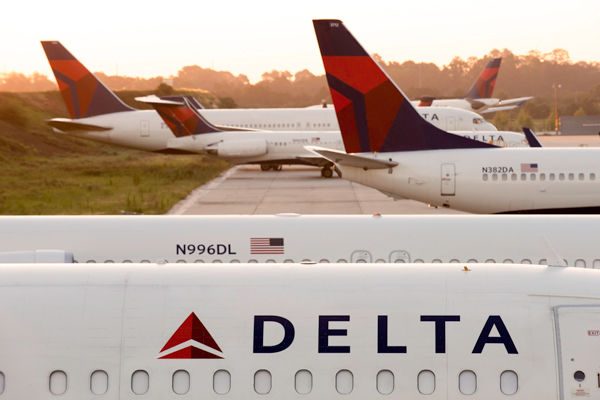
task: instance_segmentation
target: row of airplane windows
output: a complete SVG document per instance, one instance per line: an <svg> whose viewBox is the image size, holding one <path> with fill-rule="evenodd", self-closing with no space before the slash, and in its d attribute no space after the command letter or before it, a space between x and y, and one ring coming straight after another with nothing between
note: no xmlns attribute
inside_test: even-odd
<svg viewBox="0 0 600 400"><path fill-rule="evenodd" d="M468 263L472 264L481 263L496 263L500 262L506 264L529 264L548 265L548 259L544 259L534 260L527 258L519 260L515 260L507 258L499 261L495 259L488 259L482 260L474 259L470 259L463 261L457 259L453 259L446 261L437 258L426 262L431 263ZM600 259L595 259L588 263L583 259L576 259L572 264L566 259L562 259L566 265L582 268L589 268L600 269ZM368 263L372 262L370 259L361 258L348 261L347 259L339 259L334 262L341 263ZM209 262L212 263L240 263L241 261L237 259L227 260L216 259ZM198 259L191 262L182 259L178 259L174 263L206 263L207 261ZM412 261L401 259L391 260L392 263L406 263ZM317 263L317 261L305 259L299 263L313 264ZM411 263L425 263L426 261L422 259L414 259ZM388 263L389 261L382 259L376 259L374 263ZM285 259L283 263L297 263L299 262L291 259ZM250 259L246 263L256 263L263 262L256 259ZM266 259L264 263L276 263L279 261L272 259ZM318 263L330 263L330 259L320 259ZM108 260L100 261L103 263L115 263L115 260ZM87 260L86 263L97 263L97 260ZM140 263L151 263L151 260L141 260ZM132 263L132 260L124 260L120 263ZM160 262L169 263L167 259Z"/></svg>
<svg viewBox="0 0 600 400"><path fill-rule="evenodd" d="M305 145L310 143L306 142L308 143L301 143L287 142L282 141L278 142L267 142L267 143L275 146L279 146L298 145ZM341 141L321 141L317 142L321 145L330 144L341 144Z"/></svg>
<svg viewBox="0 0 600 400"><path fill-rule="evenodd" d="M536 181L539 176L539 181L554 181L556 180L563 181L567 180L572 181L576 180L576 174L578 181L583 181L587 178L585 173L557 173L559 174L551 173L548 174L544 173L520 173L520 181L527 181L525 180ZM491 181L509 181L509 174L505 173L500 174L496 173L489 174L483 172L482 177L483 181L489 181L491 176ZM510 176L510 181L519 181L519 175L513 172ZM596 173L589 173L587 180L594 181L596 180Z"/></svg>
<svg viewBox="0 0 600 400"><path fill-rule="evenodd" d="M173 372L171 376L171 389L174 394L181 395L188 394L191 388L191 382L190 373L182 368ZM131 374L130 385L131 392L136 395L144 395L150 392L150 374L145 370L140 369L135 371ZM60 370L54 370L49 376L48 388L51 394L58 396L66 394L69 388L67 372ZM89 383L90 393L96 395L102 395L107 393L109 389L109 374L103 370L95 370L90 374ZM415 388L421 395L432 395L436 390L436 374L430 370L423 370L418 373ZM464 395L473 395L478 391L477 374L471 370L462 370L458 376L458 391ZM516 394L519 388L519 381L518 374L512 370L504 370L499 377L499 389L502 394L509 396ZM351 394L354 389L354 374L349 370L343 369L336 372L334 384L337 393L343 395ZM222 369L214 372L212 382L213 393L220 395L227 395L231 390L232 375L226 370ZM375 379L376 390L383 395L389 395L393 393L395 388L395 376L391 370L384 369L377 373ZM294 390L301 395L306 395L311 393L313 389L313 375L311 371L303 369L296 372L294 379ZM262 395L268 395L272 389L272 376L270 371L262 369L255 372L253 383L255 393ZM0 394L3 394L6 384L3 372L0 381Z"/></svg>
<svg viewBox="0 0 600 400"><path fill-rule="evenodd" d="M295 123L278 123L246 124L232 124L227 126L239 128L249 128L254 129L261 128L265 129L272 128L301 128L302 124L299 122ZM304 127L311 128L309 127L316 128L330 128L332 124L328 123L311 123L307 122Z"/></svg>

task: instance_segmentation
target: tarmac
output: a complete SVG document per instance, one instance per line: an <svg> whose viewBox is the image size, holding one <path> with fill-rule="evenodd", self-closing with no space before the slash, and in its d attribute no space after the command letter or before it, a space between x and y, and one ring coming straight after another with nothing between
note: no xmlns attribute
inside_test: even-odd
<svg viewBox="0 0 600 400"><path fill-rule="evenodd" d="M287 213L312 214L460 214L464 212L443 208L434 208L420 202L405 199L395 200L374 189L338 178L321 178L319 168L300 166L284 166L282 171L261 171L258 165L242 165L231 168L215 179L196 189L185 199L178 203L170 210L169 214L203 215L218 214L272 214ZM559 136L540 136L541 144L548 147L567 146L600 146L600 136Z"/></svg>

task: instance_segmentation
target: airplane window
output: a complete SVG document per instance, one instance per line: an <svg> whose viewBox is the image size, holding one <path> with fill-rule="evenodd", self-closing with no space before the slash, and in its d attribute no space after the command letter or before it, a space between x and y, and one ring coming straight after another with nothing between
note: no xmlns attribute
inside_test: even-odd
<svg viewBox="0 0 600 400"><path fill-rule="evenodd" d="M565 177L565 174L563 173L559 173L559 179L560 181L564 181Z"/></svg>
<svg viewBox="0 0 600 400"><path fill-rule="evenodd" d="M86 263L96 263L96 261L94 260L87 260Z"/></svg>
<svg viewBox="0 0 600 400"><path fill-rule="evenodd" d="M498 174L494 173L492 175L492 179L493 181L497 181L498 179Z"/></svg>
<svg viewBox="0 0 600 400"><path fill-rule="evenodd" d="M256 393L261 395L267 394L271 391L272 385L272 377L270 372L266 370L258 370L254 376L254 388Z"/></svg>
<svg viewBox="0 0 600 400"><path fill-rule="evenodd" d="M526 175L525 173L522 173L520 179L521 177L521 181L525 181L527 176Z"/></svg>
<svg viewBox="0 0 600 400"><path fill-rule="evenodd" d="M532 264L531 260L529 259L522 259L521 262L521 264Z"/></svg>
<svg viewBox="0 0 600 400"><path fill-rule="evenodd" d="M186 260L182 259L178 259L177 261L176 259L176 263L186 263Z"/></svg>
<svg viewBox="0 0 600 400"><path fill-rule="evenodd" d="M4 393L5 389L5 376L3 372L0 372L0 395Z"/></svg>
<svg viewBox="0 0 600 400"><path fill-rule="evenodd" d="M311 392L313 386L312 377L312 373L307 370L299 370L295 375L295 390L300 394L307 394Z"/></svg>
<svg viewBox="0 0 600 400"><path fill-rule="evenodd" d="M50 392L54 395L60 395L64 394L67 390L67 376L65 372L59 370L55 370L50 374L49 379L49 388Z"/></svg>
<svg viewBox="0 0 600 400"><path fill-rule="evenodd" d="M530 175L530 179L533 181L537 180L536 179L536 175L535 173L531 173Z"/></svg>
<svg viewBox="0 0 600 400"><path fill-rule="evenodd" d="M428 370L423 370L418 374L417 383L418 389L421 394L430 395L435 391L435 386L436 384L435 379L435 375L432 371Z"/></svg>
<svg viewBox="0 0 600 400"><path fill-rule="evenodd" d="M575 262L575 267L585 268L586 267L586 263L585 260L581 259L577 259Z"/></svg>
<svg viewBox="0 0 600 400"><path fill-rule="evenodd" d="M339 394L348 394L352 392L353 388L353 373L348 370L339 370L336 375L336 389Z"/></svg>
<svg viewBox="0 0 600 400"><path fill-rule="evenodd" d="M255 259L251 259L247 261L249 262L247 263L257 263L259 262Z"/></svg>
<svg viewBox="0 0 600 400"><path fill-rule="evenodd" d="M584 175L583 173L579 173L578 175L578 179L581 181L582 180L584 180Z"/></svg>
<svg viewBox="0 0 600 400"><path fill-rule="evenodd" d="M540 259L538 263L538 264L542 265L546 265L548 264L547 259L543 258L544 259Z"/></svg>
<svg viewBox="0 0 600 400"><path fill-rule="evenodd" d="M573 173L569 173L568 176L568 178L570 181L574 180L574 175Z"/></svg>
<svg viewBox="0 0 600 400"><path fill-rule="evenodd" d="M178 370L173 373L172 378L172 388L173 392L179 395L188 394L190 387L190 376L188 372L184 370Z"/></svg>
<svg viewBox="0 0 600 400"><path fill-rule="evenodd" d="M139 261L142 263L150 263L150 261L146 259L144 260Z"/></svg>
<svg viewBox="0 0 600 400"><path fill-rule="evenodd" d="M432 263L440 263L443 262L439 259L434 259L433 258Z"/></svg>
<svg viewBox="0 0 600 400"><path fill-rule="evenodd" d="M555 175L554 173L550 173L550 176L549 174L550 181L554 181L555 179Z"/></svg>
<svg viewBox="0 0 600 400"><path fill-rule="evenodd" d="M540 173L540 181L545 181L546 177L545 173Z"/></svg>
<svg viewBox="0 0 600 400"><path fill-rule="evenodd" d="M132 261L128 259L121 261L124 263L132 263Z"/></svg>
<svg viewBox="0 0 600 400"><path fill-rule="evenodd" d="M226 394L230 391L231 387L231 376L229 372L225 370L217 370L213 376L213 389L216 394L222 395Z"/></svg>
<svg viewBox="0 0 600 400"><path fill-rule="evenodd" d="M508 174L504 173L502 175L502 181L507 181L508 176L506 175Z"/></svg>
<svg viewBox="0 0 600 400"><path fill-rule="evenodd" d="M346 263L349 262L345 259L339 259L338 258L337 263Z"/></svg>
<svg viewBox="0 0 600 400"><path fill-rule="evenodd" d="M240 260L236 259L233 259L229 262L232 263L240 263Z"/></svg>
<svg viewBox="0 0 600 400"><path fill-rule="evenodd" d="M590 173L589 175L589 179L591 180L595 180L596 176L595 173Z"/></svg>
<svg viewBox="0 0 600 400"><path fill-rule="evenodd" d="M106 393L108 389L108 375L105 371L101 370L96 370L91 374L90 379L90 389L93 394L98 395L102 395Z"/></svg>
<svg viewBox="0 0 600 400"><path fill-rule="evenodd" d="M131 389L134 394L138 395L142 395L147 393L149 389L149 374L144 370L136 370L131 377Z"/></svg>
<svg viewBox="0 0 600 400"><path fill-rule="evenodd" d="M496 260L492 259L487 259L486 258L485 263L496 263Z"/></svg>
<svg viewBox="0 0 600 400"><path fill-rule="evenodd" d="M461 262L457 259L452 259L448 262L451 263L459 263Z"/></svg>
<svg viewBox="0 0 600 400"><path fill-rule="evenodd" d="M477 388L477 376L473 371L469 370L465 370L460 373L459 378L459 389L461 393L467 395L471 395L475 393Z"/></svg>
<svg viewBox="0 0 600 400"><path fill-rule="evenodd" d="M286 259L285 258L284 263L293 263L295 262L291 259Z"/></svg>
<svg viewBox="0 0 600 400"><path fill-rule="evenodd" d="M484 182L485 181L488 181L488 174L483 174L482 178Z"/></svg>
<svg viewBox="0 0 600 400"><path fill-rule="evenodd" d="M478 263L478 260L476 259L470 259L466 261L469 263Z"/></svg>
<svg viewBox="0 0 600 400"><path fill-rule="evenodd" d="M223 263L223 260L219 259L216 259L211 262L213 263Z"/></svg>
<svg viewBox="0 0 600 400"><path fill-rule="evenodd" d="M506 370L501 373L500 378L500 387L503 394L507 395L511 395L515 394L518 390L518 376L516 372L510 370Z"/></svg>
<svg viewBox="0 0 600 400"><path fill-rule="evenodd" d="M377 382L376 384L378 392L383 395L388 395L392 393L394 389L394 375L391 371L387 370L380 370L377 375Z"/></svg>
<svg viewBox="0 0 600 400"><path fill-rule="evenodd" d="M329 260L324 258L322 259L321 260L320 258L319 263L329 263Z"/></svg>
<svg viewBox="0 0 600 400"><path fill-rule="evenodd" d="M424 260L422 259L416 259L415 258L414 263L424 263Z"/></svg>
<svg viewBox="0 0 600 400"><path fill-rule="evenodd" d="M517 174L513 173L512 175L511 173L511 179L512 181L516 181L517 179Z"/></svg>
<svg viewBox="0 0 600 400"><path fill-rule="evenodd" d="M596 269L600 269L600 261L599 259L595 259L593 262L592 268Z"/></svg>
<svg viewBox="0 0 600 400"><path fill-rule="evenodd" d="M194 259L194 263L204 263L204 260L200 259L196 259L195 261Z"/></svg>
<svg viewBox="0 0 600 400"><path fill-rule="evenodd" d="M503 262L504 263L510 264L513 263L513 260L508 258L506 259L504 259Z"/></svg>
<svg viewBox="0 0 600 400"><path fill-rule="evenodd" d="M376 258L375 263L384 263L387 262L383 259L377 259ZM402 263L405 261L401 259L397 259L393 261L396 263Z"/></svg>
<svg viewBox="0 0 600 400"><path fill-rule="evenodd" d="M108 259L110 260L105 260L104 263L114 263L114 260L112 260Z"/></svg>
<svg viewBox="0 0 600 400"><path fill-rule="evenodd" d="M268 259L267 258L266 263L276 263L276 260L272 259Z"/></svg>

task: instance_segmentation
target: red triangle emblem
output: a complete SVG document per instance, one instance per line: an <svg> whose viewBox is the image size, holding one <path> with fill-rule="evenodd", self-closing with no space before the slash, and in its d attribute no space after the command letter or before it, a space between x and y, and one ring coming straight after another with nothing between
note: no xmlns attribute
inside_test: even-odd
<svg viewBox="0 0 600 400"><path fill-rule="evenodd" d="M192 312L170 338L160 351L161 353L185 342L192 340L202 344L218 352L223 352L210 333L196 315ZM160 357L162 359L219 359L224 358L220 356L190 345L184 348Z"/></svg>

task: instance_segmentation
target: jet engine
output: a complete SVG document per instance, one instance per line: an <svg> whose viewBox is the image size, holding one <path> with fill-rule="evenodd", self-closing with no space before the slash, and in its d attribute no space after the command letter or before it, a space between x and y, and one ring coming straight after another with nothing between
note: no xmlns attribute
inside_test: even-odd
<svg viewBox="0 0 600 400"><path fill-rule="evenodd" d="M223 157L227 158L250 157L255 157L265 155L267 152L267 144L265 139L249 139L247 140L232 140L220 142L217 147L217 155Z"/></svg>

